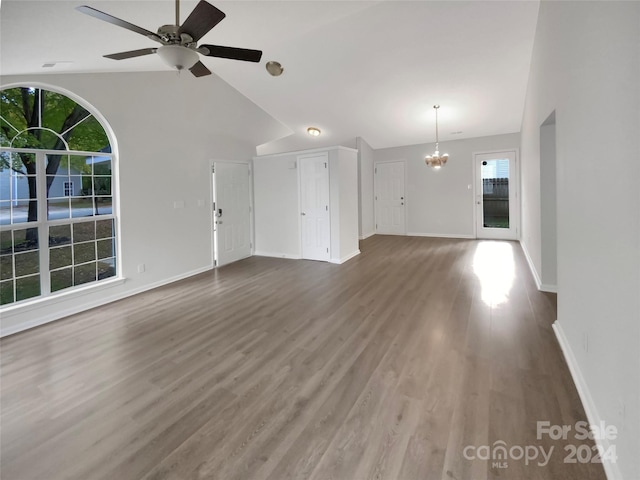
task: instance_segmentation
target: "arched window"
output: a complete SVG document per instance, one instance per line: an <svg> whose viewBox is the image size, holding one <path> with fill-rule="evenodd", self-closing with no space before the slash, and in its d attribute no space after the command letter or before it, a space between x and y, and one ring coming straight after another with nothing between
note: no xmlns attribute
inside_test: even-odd
<svg viewBox="0 0 640 480"><path fill-rule="evenodd" d="M100 122L89 109L63 94L36 87L22 86L0 89L0 305L6 306L38 297L50 296L73 287L116 277L117 245L113 172L114 162L109 136Z"/></svg>

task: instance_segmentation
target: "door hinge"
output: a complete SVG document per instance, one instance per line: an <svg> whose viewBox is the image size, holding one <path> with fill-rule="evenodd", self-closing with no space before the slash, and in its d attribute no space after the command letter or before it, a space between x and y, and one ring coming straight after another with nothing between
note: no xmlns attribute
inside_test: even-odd
<svg viewBox="0 0 640 480"><path fill-rule="evenodd" d="M253 246L252 243L250 243L250 247L252 250Z"/></svg>
<svg viewBox="0 0 640 480"><path fill-rule="evenodd" d="M328 211L328 205L324 208L326 208L326 211Z"/></svg>
<svg viewBox="0 0 640 480"><path fill-rule="evenodd" d="M375 174L377 174L377 168L375 168L374 171Z"/></svg>
<svg viewBox="0 0 640 480"><path fill-rule="evenodd" d="M215 260L213 261L214 267L217 266L217 260Z"/></svg>
<svg viewBox="0 0 640 480"><path fill-rule="evenodd" d="M327 253L329 253L329 249L327 246L327 250L326 248Z"/></svg>
<svg viewBox="0 0 640 480"><path fill-rule="evenodd" d="M215 173L215 166L212 165L211 170L212 173Z"/></svg>
<svg viewBox="0 0 640 480"><path fill-rule="evenodd" d="M327 168L327 164L325 161L324 165L325 169Z"/></svg>
<svg viewBox="0 0 640 480"><path fill-rule="evenodd" d="M376 201L378 199L376 195L375 198Z"/></svg>

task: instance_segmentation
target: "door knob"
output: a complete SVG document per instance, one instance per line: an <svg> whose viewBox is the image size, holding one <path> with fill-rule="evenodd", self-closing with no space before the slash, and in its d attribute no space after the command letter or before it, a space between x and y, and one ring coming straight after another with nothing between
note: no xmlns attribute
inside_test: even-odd
<svg viewBox="0 0 640 480"><path fill-rule="evenodd" d="M301 212L301 215L304 216L307 214L305 212Z"/></svg>

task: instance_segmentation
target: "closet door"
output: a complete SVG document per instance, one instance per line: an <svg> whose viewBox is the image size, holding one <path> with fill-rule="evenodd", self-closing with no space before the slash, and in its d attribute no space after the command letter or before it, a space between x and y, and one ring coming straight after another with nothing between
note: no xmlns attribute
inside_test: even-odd
<svg viewBox="0 0 640 480"><path fill-rule="evenodd" d="M301 255L304 259L328 261L330 257L330 219L329 204L330 200L329 191L329 161L327 153L298 158L300 177L300 204L301 226Z"/></svg>

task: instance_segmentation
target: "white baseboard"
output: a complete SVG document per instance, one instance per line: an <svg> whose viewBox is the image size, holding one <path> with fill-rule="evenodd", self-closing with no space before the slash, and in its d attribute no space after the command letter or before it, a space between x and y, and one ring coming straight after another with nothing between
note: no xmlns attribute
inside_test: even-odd
<svg viewBox="0 0 640 480"><path fill-rule="evenodd" d="M296 255L274 252L269 252L257 251L253 254L256 256L272 257L276 258L295 259L301 259L301 255Z"/></svg>
<svg viewBox="0 0 640 480"><path fill-rule="evenodd" d="M558 292L557 285L542 284L538 287L540 291L552 293L556 293Z"/></svg>
<svg viewBox="0 0 640 480"><path fill-rule="evenodd" d="M526 244L521 241L520 240L520 244L532 274L538 290L547 291L542 289L542 285L540 277L535 267L527 249Z"/></svg>
<svg viewBox="0 0 640 480"><path fill-rule="evenodd" d="M562 326L557 319L552 326L568 366L575 385L590 425L600 425L603 420L598 413L597 409L570 345L564 333ZM608 480L621 480L622 476L617 463L612 462L607 458L602 458L602 463ZM600 447L602 452L607 452L610 446L609 440L605 438L596 438L594 442Z"/></svg>
<svg viewBox="0 0 640 480"><path fill-rule="evenodd" d="M87 301L81 301L68 308L54 311L32 320L9 326L5 328L3 323L8 320L4 314L0 327L0 337L11 335L16 333L48 323L97 307L131 296L211 270L213 267L210 265L205 267L190 271L167 279L142 286L138 288L105 296ZM45 307L63 301L77 298L81 300L82 297L89 293L95 293L99 287L103 287L104 289L126 283L126 279L118 279L118 282L114 282L110 285L92 285L94 288L76 292L70 291L67 298L55 297L51 297L51 302L47 302L47 299L43 299L39 305L25 305L25 310L14 310L23 313L30 308L36 309Z"/></svg>
<svg viewBox="0 0 640 480"><path fill-rule="evenodd" d="M328 262L335 264L342 264L346 262L352 258L360 254L361 253L359 249L350 254L338 260L334 259L332 259Z"/></svg>
<svg viewBox="0 0 640 480"><path fill-rule="evenodd" d="M459 234L455 234L427 233L423 233L411 232L406 234L406 236L430 237L439 238L467 239L475 239L475 235Z"/></svg>
<svg viewBox="0 0 640 480"><path fill-rule="evenodd" d="M375 230L370 232L359 236L359 239L362 240L366 239L376 234Z"/></svg>

